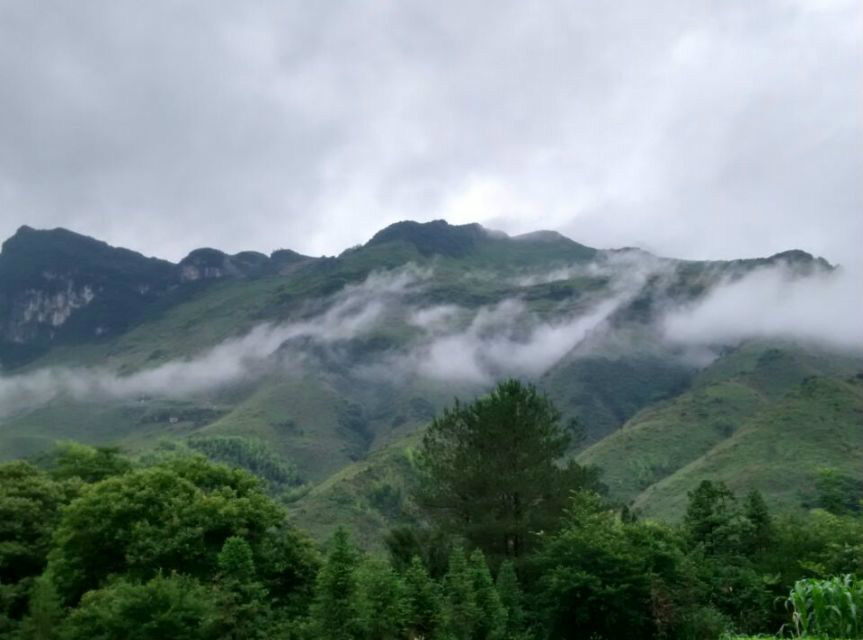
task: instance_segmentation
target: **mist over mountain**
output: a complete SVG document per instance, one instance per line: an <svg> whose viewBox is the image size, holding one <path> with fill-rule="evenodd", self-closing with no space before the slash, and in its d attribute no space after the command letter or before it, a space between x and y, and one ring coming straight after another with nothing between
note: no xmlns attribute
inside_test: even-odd
<svg viewBox="0 0 863 640"><path fill-rule="evenodd" d="M38 451L58 438L145 443L170 434L253 432L269 441L310 478L319 478L419 428L453 395L471 396L510 376L536 381L586 432L586 442L598 442L644 408L684 393L703 370L749 343L781 344L792 352L817 353L852 374L860 355L860 306L855 306L850 273L799 250L760 259L725 261L679 261L634 249L596 250L549 231L511 237L476 225L403 222L382 229L366 243L334 257L309 258L286 249L266 255L249 251L229 256L215 249L198 249L176 264L128 251L61 229L39 231L24 227L4 243L0 259L0 363L0 435L7 456ZM100 408L84 429L74 426L89 408Z"/></svg>

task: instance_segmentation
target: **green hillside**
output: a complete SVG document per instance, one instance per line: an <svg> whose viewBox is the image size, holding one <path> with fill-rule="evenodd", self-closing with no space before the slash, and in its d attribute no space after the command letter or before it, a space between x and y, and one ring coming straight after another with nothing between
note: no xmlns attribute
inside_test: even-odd
<svg viewBox="0 0 863 640"><path fill-rule="evenodd" d="M635 499L634 506L646 515L662 519L678 518L685 506L686 493L703 478L713 478L724 481L732 490L740 492L756 487L778 507L816 506L817 502L817 486L821 470L832 469L858 496L863 474L863 440L860 435L863 416L863 376L849 378L810 378L794 388L781 399L746 420L735 433L675 473L650 486Z"/></svg>

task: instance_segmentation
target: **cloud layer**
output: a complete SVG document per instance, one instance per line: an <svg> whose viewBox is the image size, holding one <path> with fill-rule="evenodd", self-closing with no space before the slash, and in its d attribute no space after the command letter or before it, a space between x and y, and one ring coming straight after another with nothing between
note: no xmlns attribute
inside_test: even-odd
<svg viewBox="0 0 863 640"><path fill-rule="evenodd" d="M227 340L196 356L172 361L125 376L100 368L49 368L14 376L0 377L0 415L33 408L61 396L82 400L107 399L137 399L147 397L188 398L284 371L329 373L350 378L400 384L419 379L456 384L485 385L508 375L536 379L565 357L577 357L622 341L626 349L658 350L696 366L707 365L724 346L733 346L747 339L788 339L857 354L863 353L863 287L859 273L846 270L820 271L803 278L785 263L755 269L743 278L720 280L706 295L687 305L671 304L660 290L673 281L675 264L637 251L607 255L593 263L517 278L527 286L587 275L604 277L609 285L600 292L561 302L557 308L539 315L517 294L496 304L472 308L450 305L423 306L423 288L434 279L433 271L412 266L371 274L364 282L347 286L325 300L315 300L291 322L261 324L245 335ZM609 318L640 294L649 282L661 308L652 326L618 334ZM356 340L384 333L396 326L412 331L406 340L357 356L350 351Z"/></svg>
<svg viewBox="0 0 863 640"><path fill-rule="evenodd" d="M720 285L704 299L691 308L671 311L664 319L663 328L666 339L672 342L694 345L732 345L752 338L783 338L822 345L857 353L863 352L863 281L858 273L845 269L833 273L821 272L807 278L797 277L787 266L781 265L759 269L739 280Z"/></svg>
<svg viewBox="0 0 863 640"><path fill-rule="evenodd" d="M48 2L0 2L0 238L22 225L68 227L155 255L176 259L197 246L268 250L284 246L313 254L336 253L400 218L478 221L512 232L554 227L580 241L598 246L643 245L669 256L706 258L764 255L795 246L846 264L859 256L863 234L863 84L863 5L855 0L657 1L523 3L516 1L311 3L298 1L224 2Z"/></svg>

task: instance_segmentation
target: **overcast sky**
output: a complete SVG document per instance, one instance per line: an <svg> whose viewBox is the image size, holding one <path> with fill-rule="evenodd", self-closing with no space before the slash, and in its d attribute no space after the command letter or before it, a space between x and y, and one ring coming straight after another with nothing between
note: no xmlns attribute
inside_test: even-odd
<svg viewBox="0 0 863 640"><path fill-rule="evenodd" d="M194 247L213 246L226 250L291 248L314 255L337 253L397 219L475 221L513 233L551 227L594 247L637 245L678 258L760 256L796 246L845 263L858 263L863 253L863 4L859 0L551 1L235 1L0 0L0 236L9 236L21 223L36 227L62 226L144 252L177 260Z"/></svg>

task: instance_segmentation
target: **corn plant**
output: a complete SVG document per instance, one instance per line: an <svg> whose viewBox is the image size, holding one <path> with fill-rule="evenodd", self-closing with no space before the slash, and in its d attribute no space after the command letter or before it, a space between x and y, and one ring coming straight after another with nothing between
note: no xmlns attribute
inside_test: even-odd
<svg viewBox="0 0 863 640"><path fill-rule="evenodd" d="M820 636L830 638L863 638L863 582L848 575L823 580L807 579L797 581L790 592L786 605L792 612L793 631L796 637L807 637Z"/></svg>

